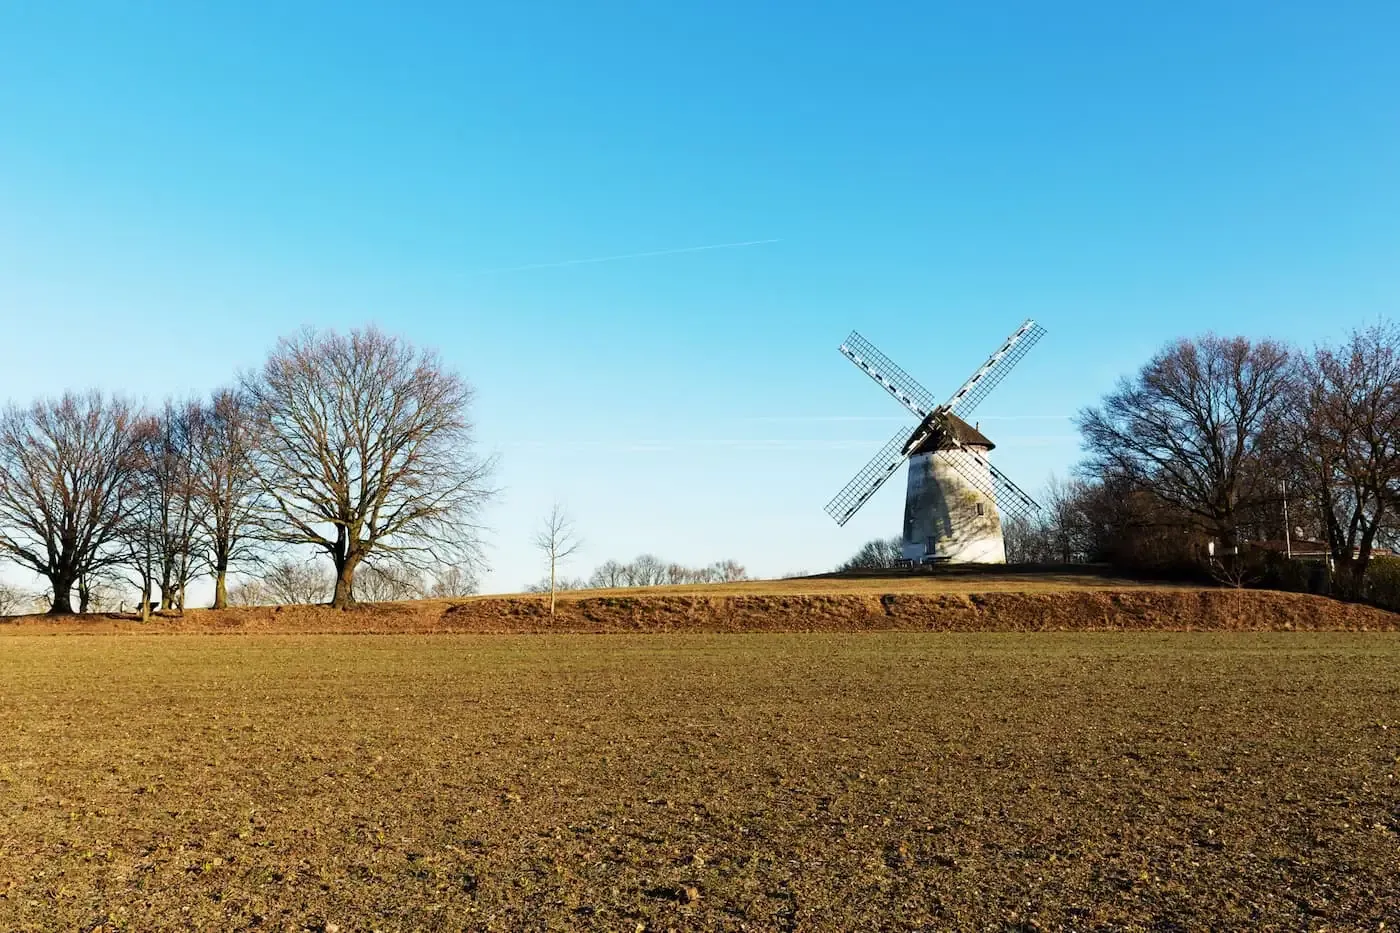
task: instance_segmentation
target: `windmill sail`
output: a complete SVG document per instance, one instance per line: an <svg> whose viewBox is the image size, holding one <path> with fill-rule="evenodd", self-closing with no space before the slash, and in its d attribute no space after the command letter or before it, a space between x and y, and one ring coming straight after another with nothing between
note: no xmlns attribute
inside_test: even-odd
<svg viewBox="0 0 1400 933"><path fill-rule="evenodd" d="M881 449L846 485L825 507L825 511L840 525L844 525L859 509L904 462L908 455L904 448L909 435L908 429L901 427L897 432Z"/></svg>
<svg viewBox="0 0 1400 933"><path fill-rule="evenodd" d="M959 444L956 448L937 452L937 456L955 470L970 485L995 503L1004 523L1007 518L1029 521L1040 509L1040 505L974 449Z"/></svg>
<svg viewBox="0 0 1400 933"><path fill-rule="evenodd" d="M1027 518L1040 509L1034 501L980 454L993 445L978 433L980 446L966 444L959 436L958 426L974 431L960 420L986 397L1046 332L1033 320L1027 319L943 405L901 368L854 330L839 350L919 419L919 427L911 434L908 429L900 429L824 508L839 525L844 525L904 462L914 455L921 468L917 477L912 469L906 503L904 552L924 547L936 559L955 559L956 554L969 561L992 562L1005 560L1000 529L993 520L977 541L948 544L939 534L929 535L938 510L951 501L947 495L926 495L929 482L963 491L958 508L970 512L975 505L977 519L969 524L981 527L984 503L995 504L998 514L1010 519ZM932 471L930 455L938 458L939 469Z"/></svg>
<svg viewBox="0 0 1400 933"><path fill-rule="evenodd" d="M954 394L943 407L964 418L971 413L1044 335L1045 330L1032 319L1027 319Z"/></svg>
<svg viewBox="0 0 1400 933"><path fill-rule="evenodd" d="M840 352L860 368L920 419L925 418L938 407L936 400L927 390L857 332L853 331L840 347Z"/></svg>

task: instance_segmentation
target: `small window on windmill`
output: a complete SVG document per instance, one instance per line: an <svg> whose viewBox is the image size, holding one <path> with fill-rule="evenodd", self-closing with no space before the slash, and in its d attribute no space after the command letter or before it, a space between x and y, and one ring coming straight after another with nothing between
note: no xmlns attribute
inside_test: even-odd
<svg viewBox="0 0 1400 933"><path fill-rule="evenodd" d="M976 505L976 514L980 517L984 516L985 512L985 508L984 503L978 502Z"/></svg>

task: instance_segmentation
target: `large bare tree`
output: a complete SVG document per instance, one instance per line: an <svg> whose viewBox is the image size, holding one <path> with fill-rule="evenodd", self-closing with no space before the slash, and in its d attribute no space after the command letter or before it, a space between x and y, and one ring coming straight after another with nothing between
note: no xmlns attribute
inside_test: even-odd
<svg viewBox="0 0 1400 933"><path fill-rule="evenodd" d="M152 461L157 456L159 431L156 419L147 417L141 419L134 429L136 436L135 452L138 459L117 539L123 558L122 563L138 590L138 613L143 622L149 618L153 594L159 584L163 543L164 498L158 473ZM86 589L84 580L80 577L80 602Z"/></svg>
<svg viewBox="0 0 1400 933"><path fill-rule="evenodd" d="M1353 332L1341 347L1320 347L1303 362L1296 416L1304 494L1314 503L1335 561L1354 591L1360 594L1373 549L1385 529L1396 522L1400 508L1400 329L1391 323L1379 323Z"/></svg>
<svg viewBox="0 0 1400 933"><path fill-rule="evenodd" d="M546 557L549 567L550 614L555 615L557 586L557 566L575 554L582 544L572 521L563 507L556 502L534 537L533 544Z"/></svg>
<svg viewBox="0 0 1400 933"><path fill-rule="evenodd" d="M472 426L467 414L473 393L462 377L446 369L435 351L420 349L371 327L348 334L309 331L281 340L259 372L245 379L244 388L254 407L259 444L254 463L272 514L264 525L269 536L284 543L313 545L329 554L336 574L332 606L352 605L354 572L372 554L414 568L471 561L478 555L476 514L489 495L490 462L474 453Z"/></svg>
<svg viewBox="0 0 1400 933"><path fill-rule="evenodd" d="M230 570L238 564L258 557L256 529L260 503L258 479L253 459L256 448L254 409L245 394L232 390L220 390L200 413L194 425L194 493L201 506L208 565L213 574L215 584L213 608L222 609L228 606L227 580Z"/></svg>
<svg viewBox="0 0 1400 933"><path fill-rule="evenodd" d="M202 414L199 404L166 402L159 412L143 420L138 429L140 461L121 538L127 556L125 563L141 594L140 606L144 619L153 590L160 588L160 609L183 611L188 585L203 561L205 549L202 542L204 502L196 491L196 429ZM79 578L80 597L87 592L86 579Z"/></svg>
<svg viewBox="0 0 1400 933"><path fill-rule="evenodd" d="M178 403L167 401L160 412L151 419L151 430L146 434L144 468L156 496L158 531L156 540L161 609L183 611L187 587L202 559L203 548L200 543L204 505L195 488L195 432L202 415L198 403Z"/></svg>
<svg viewBox="0 0 1400 933"><path fill-rule="evenodd" d="M1087 469L1100 478L1111 478L1148 493L1179 512L1201 531L1218 538L1228 553L1238 545L1241 515L1276 496L1282 417L1291 377L1290 353L1279 343L1209 335L1193 340L1181 340L1160 351L1133 379L1124 379L1100 406L1084 409L1077 418L1088 456Z"/></svg>
<svg viewBox="0 0 1400 933"><path fill-rule="evenodd" d="M121 532L140 463L138 414L129 403L94 392L86 394L68 393L56 400L41 400L26 408L11 406L0 417L0 553L46 578L52 587L51 615L72 613L71 591L82 575L95 575L123 558L114 545Z"/></svg>

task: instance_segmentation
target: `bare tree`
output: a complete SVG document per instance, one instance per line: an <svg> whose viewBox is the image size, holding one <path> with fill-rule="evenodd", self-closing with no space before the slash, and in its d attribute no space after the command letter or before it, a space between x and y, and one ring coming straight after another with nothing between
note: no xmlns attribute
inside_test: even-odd
<svg viewBox="0 0 1400 933"><path fill-rule="evenodd" d="M1020 514L1011 516L1004 516L1001 521L1001 528L1006 562L1010 564L1037 563L1041 561L1046 545L1046 530L1044 522L1036 516Z"/></svg>
<svg viewBox="0 0 1400 933"><path fill-rule="evenodd" d="M153 562L157 570L161 609L183 611L186 590L201 559L203 548L199 540L203 525L204 499L195 493L195 433L202 416L198 404L178 404L167 401L160 413L149 419L142 435L142 481L147 491L148 519L153 526L141 538L154 547Z"/></svg>
<svg viewBox="0 0 1400 933"><path fill-rule="evenodd" d="M1003 517L1002 529L1008 563L1074 563L1088 561L1093 550L1086 510L1090 490L1088 484L1081 480L1062 481L1052 475L1042 496L1042 509L1028 517Z"/></svg>
<svg viewBox="0 0 1400 933"><path fill-rule="evenodd" d="M17 587L0 581L0 616L8 616L18 614L26 607L32 604L33 600L32 594L27 593Z"/></svg>
<svg viewBox="0 0 1400 933"><path fill-rule="evenodd" d="M666 562L651 554L642 554L624 566L624 573L627 586L655 586L664 584L666 580Z"/></svg>
<svg viewBox="0 0 1400 933"><path fill-rule="evenodd" d="M1206 336L1193 341L1181 340L1158 353L1133 380L1124 379L1099 407L1083 409L1077 419L1089 458L1089 467L1097 476L1122 478L1185 514L1201 530L1218 538L1228 554L1238 546L1241 512L1276 496L1271 458L1278 459L1283 407L1291 377L1288 351L1276 342Z"/></svg>
<svg viewBox="0 0 1400 933"><path fill-rule="evenodd" d="M550 613L554 616L556 600L556 571L558 565L572 556L582 545L572 521L563 507L556 502L533 540L534 546L546 556L549 566Z"/></svg>
<svg viewBox="0 0 1400 933"><path fill-rule="evenodd" d="M274 601L262 580L257 578L247 578L235 583L227 589L227 601L229 606L254 606L270 604Z"/></svg>
<svg viewBox="0 0 1400 933"><path fill-rule="evenodd" d="M874 539L865 543L853 556L837 568L838 572L861 570L870 570L889 569L896 566L896 562L902 558L902 537L896 536L888 538Z"/></svg>
<svg viewBox="0 0 1400 933"><path fill-rule="evenodd" d="M50 614L72 613L71 591L81 575L95 573L121 559L113 547L126 517L129 497L139 465L137 414L128 403L93 392L85 395L69 393L57 400L38 401L26 409L11 406L0 418L0 553L47 578L53 590Z"/></svg>
<svg viewBox="0 0 1400 933"><path fill-rule="evenodd" d="M120 598L123 581L114 568L108 568L92 575L85 573L80 575L77 587L79 598L79 614L85 614L91 612L114 612L122 605Z"/></svg>
<svg viewBox="0 0 1400 933"><path fill-rule="evenodd" d="M271 537L286 543L314 545L330 556L337 574L331 604L340 608L353 604L353 578L358 565L372 554L390 557L399 564L424 568L439 563L469 563L478 558L476 514L491 492L486 484L492 465L473 454L472 427L467 416L472 391L461 377L446 370L435 352L419 349L370 327L348 334L307 332L281 341L258 374L245 380L245 389L254 406L259 447L253 462L273 513L265 526Z"/></svg>
<svg viewBox="0 0 1400 933"><path fill-rule="evenodd" d="M1045 507L1043 512L1047 535L1047 561L1067 564L1090 561L1093 550L1093 545L1088 514L1088 504L1094 493L1088 484L1078 479L1064 480L1052 476L1046 486L1044 498Z"/></svg>
<svg viewBox="0 0 1400 933"><path fill-rule="evenodd" d="M580 578L558 577L553 585L553 591L558 592L567 592L588 589L587 581ZM523 588L523 592L531 594L546 594L551 593L551 583L549 579L544 578L534 583L528 584Z"/></svg>
<svg viewBox="0 0 1400 933"><path fill-rule="evenodd" d="M749 579L745 568L735 560L722 560L700 567L692 567L665 561L651 554L643 554L629 562L607 561L597 567L586 583L587 588L609 588L728 582Z"/></svg>
<svg viewBox="0 0 1400 933"><path fill-rule="evenodd" d="M446 598L461 597L475 594L479 588L479 582L471 568L458 565L451 565L437 569L432 575L432 583L429 588L429 595L435 598Z"/></svg>
<svg viewBox="0 0 1400 933"><path fill-rule="evenodd" d="M371 602L386 602L416 599L424 597L424 589L421 578L410 569L383 562L363 564L353 583L356 599Z"/></svg>
<svg viewBox="0 0 1400 933"><path fill-rule="evenodd" d="M748 579L747 571L743 566L733 559L725 559L711 565L711 574L714 582L727 583L739 582Z"/></svg>
<svg viewBox="0 0 1400 933"><path fill-rule="evenodd" d="M228 605L227 577L233 567L257 557L256 523L259 512L259 489L253 458L256 447L254 412L247 396L232 390L216 392L194 423L194 450L193 493L199 502L207 553L207 562L215 581L213 608L222 609Z"/></svg>
<svg viewBox="0 0 1400 933"><path fill-rule="evenodd" d="M284 559L267 567L261 578L262 596L272 603L287 605L307 605L324 602L332 587L332 581L321 567L309 562L290 559Z"/></svg>
<svg viewBox="0 0 1400 933"><path fill-rule="evenodd" d="M629 585L627 567L619 561L609 559L597 567L589 579L589 586L593 588L615 588Z"/></svg>
<svg viewBox="0 0 1400 933"><path fill-rule="evenodd" d="M152 462L158 443L159 428L153 418L143 418L135 428L136 438L135 450L138 460L127 501L127 508L118 532L119 547L123 556L122 567L130 574L138 592L138 613L143 622L149 618L153 595L159 583L163 540L164 502L159 475ZM80 605L86 587L80 585Z"/></svg>
<svg viewBox="0 0 1400 933"><path fill-rule="evenodd" d="M1353 592L1361 593L1373 548L1400 511L1400 329L1389 322L1354 331L1342 347L1321 347L1303 362L1296 421L1305 490L1321 519L1336 567L1342 569Z"/></svg>

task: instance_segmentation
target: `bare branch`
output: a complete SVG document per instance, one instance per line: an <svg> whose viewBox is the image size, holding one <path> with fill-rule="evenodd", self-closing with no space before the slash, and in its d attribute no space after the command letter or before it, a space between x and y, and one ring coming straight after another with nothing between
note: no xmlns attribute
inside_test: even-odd
<svg viewBox="0 0 1400 933"><path fill-rule="evenodd" d="M0 554L47 578L54 592L50 612L57 614L72 612L71 590L83 574L92 575L122 559L115 545L127 516L139 467L138 414L129 403L94 392L83 395L69 393L57 400L41 400L26 409L10 406L0 418Z"/></svg>
<svg viewBox="0 0 1400 933"><path fill-rule="evenodd" d="M551 616L555 613L556 573L558 564L569 558L581 547L582 543L576 532L574 525L562 505L556 502L533 540L534 546L546 555L549 566L549 587Z"/></svg>
<svg viewBox="0 0 1400 933"><path fill-rule="evenodd" d="M1276 342L1206 336L1193 341L1178 341L1155 356L1133 380L1125 380L1096 408L1085 409L1077 418L1089 457L1089 468L1100 477L1118 477L1184 514L1200 529L1219 538L1227 549L1233 549L1239 537L1241 511L1275 497L1283 412L1292 378L1288 351Z"/></svg>
<svg viewBox="0 0 1400 933"><path fill-rule="evenodd" d="M466 416L473 394L463 379L444 369L437 355L369 328L343 335L310 331L281 341L259 373L244 379L244 390L253 406L258 442L252 463L267 504L262 521L265 536L280 543L313 545L329 555L337 572L332 604L342 606L352 604L355 569L374 553L391 559L398 565L423 570L436 565L473 565L480 562L476 516L493 491L487 484L494 464L474 454L472 426Z"/></svg>

